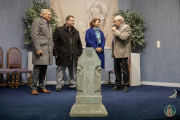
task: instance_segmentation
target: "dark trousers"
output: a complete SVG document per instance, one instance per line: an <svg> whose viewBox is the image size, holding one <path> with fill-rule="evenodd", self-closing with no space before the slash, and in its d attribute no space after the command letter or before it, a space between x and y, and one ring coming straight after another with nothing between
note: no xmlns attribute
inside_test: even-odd
<svg viewBox="0 0 180 120"><path fill-rule="evenodd" d="M122 79L121 75L121 71L122 69L123 77L123 84L126 86L130 85L129 84L129 74L127 60L129 58L114 58L114 67L116 79L115 82L115 86L120 87L121 85L121 79Z"/></svg>
<svg viewBox="0 0 180 120"><path fill-rule="evenodd" d="M33 69L32 82L31 89L33 90L37 90L37 82L39 79L39 88L41 89L45 89L44 83L46 74L47 66L48 65L34 65Z"/></svg>

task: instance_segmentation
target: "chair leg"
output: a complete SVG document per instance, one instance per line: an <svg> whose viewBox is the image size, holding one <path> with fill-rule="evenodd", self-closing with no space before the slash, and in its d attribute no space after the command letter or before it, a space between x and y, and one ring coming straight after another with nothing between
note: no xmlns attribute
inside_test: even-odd
<svg viewBox="0 0 180 120"><path fill-rule="evenodd" d="M9 77L9 73L7 73L7 75L6 86L8 85Z"/></svg>
<svg viewBox="0 0 180 120"><path fill-rule="evenodd" d="M20 73L20 86L22 82L22 73Z"/></svg>
<svg viewBox="0 0 180 120"><path fill-rule="evenodd" d="M1 84L3 84L3 74L0 74L1 76Z"/></svg>
<svg viewBox="0 0 180 120"><path fill-rule="evenodd" d="M108 86L110 86L110 72L109 75L109 79Z"/></svg>
<svg viewBox="0 0 180 120"><path fill-rule="evenodd" d="M30 73L30 75L29 86L31 86L31 85L32 73Z"/></svg>
<svg viewBox="0 0 180 120"><path fill-rule="evenodd" d="M16 73L16 89L18 86L18 73Z"/></svg>
<svg viewBox="0 0 180 120"><path fill-rule="evenodd" d="M13 89L14 87L14 72L12 75L12 84L11 85Z"/></svg>

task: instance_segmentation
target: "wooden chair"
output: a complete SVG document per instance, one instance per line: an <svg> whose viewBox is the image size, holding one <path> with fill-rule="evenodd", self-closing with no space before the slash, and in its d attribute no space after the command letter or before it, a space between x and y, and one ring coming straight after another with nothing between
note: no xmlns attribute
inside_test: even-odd
<svg viewBox="0 0 180 120"><path fill-rule="evenodd" d="M14 68L12 69L16 71L16 89L20 83L20 85L23 84L27 84L31 85L32 71L27 69L23 69L22 66L22 58L21 53L19 49L15 47L13 47L9 49L7 55L7 68ZM30 73L30 78L29 82L22 82L22 73ZM18 75L20 72L20 81L18 84Z"/></svg>
<svg viewBox="0 0 180 120"><path fill-rule="evenodd" d="M3 67L3 51L1 47L0 48L0 68L1 66L0 71L1 79L0 86L11 85L12 87L13 89L14 87L14 78L15 70L4 68ZM4 73L8 74L8 77L10 72L11 74L12 72L12 83L8 83L8 78L5 84L3 84L3 73Z"/></svg>
<svg viewBox="0 0 180 120"><path fill-rule="evenodd" d="M128 65L129 75L129 87L130 85L130 65L131 57L129 57L127 61ZM111 83L110 82L110 75L111 73L115 74L115 70L110 70L109 72L108 70L109 78L108 85L109 87ZM120 84L123 85L123 83ZM122 72L121 71L121 73L122 73Z"/></svg>

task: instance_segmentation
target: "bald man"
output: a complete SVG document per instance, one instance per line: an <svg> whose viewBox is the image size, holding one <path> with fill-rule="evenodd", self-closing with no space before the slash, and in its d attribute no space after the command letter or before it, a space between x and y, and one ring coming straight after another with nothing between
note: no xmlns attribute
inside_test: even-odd
<svg viewBox="0 0 180 120"><path fill-rule="evenodd" d="M38 18L33 21L31 28L31 37L33 45L32 54L32 64L34 64L33 71L32 83L31 88L31 93L32 95L36 95L40 94L37 91L37 82L39 79L39 92L48 93L52 92L48 90L45 87L44 83L47 67L47 65L52 65L53 63L53 50L54 44L53 42L52 31L51 27L49 23L51 19L51 11L48 9L42 9L41 13L40 14L41 17Z"/></svg>
<svg viewBox="0 0 180 120"><path fill-rule="evenodd" d="M123 92L129 92L129 74L127 60L129 56L130 58L131 48L131 30L130 26L124 23L124 18L122 16L118 15L119 16L114 17L114 27L113 25L112 29L114 36L112 44L112 58L114 58L114 65L115 75L116 77L115 84L114 88L111 89L111 91L114 91L121 90L121 70L123 74L123 82L124 88Z"/></svg>

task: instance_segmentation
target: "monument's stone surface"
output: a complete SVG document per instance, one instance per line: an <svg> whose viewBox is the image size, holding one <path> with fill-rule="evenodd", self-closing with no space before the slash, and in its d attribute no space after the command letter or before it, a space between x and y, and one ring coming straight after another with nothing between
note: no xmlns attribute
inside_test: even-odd
<svg viewBox="0 0 180 120"><path fill-rule="evenodd" d="M101 62L97 54L94 50L94 48L88 47L86 47L78 61L77 74L77 89L76 102L72 107L70 112L70 116L73 117L100 117L107 116L108 114L106 110L106 109L102 103L102 98L100 88L101 90Z"/></svg>

